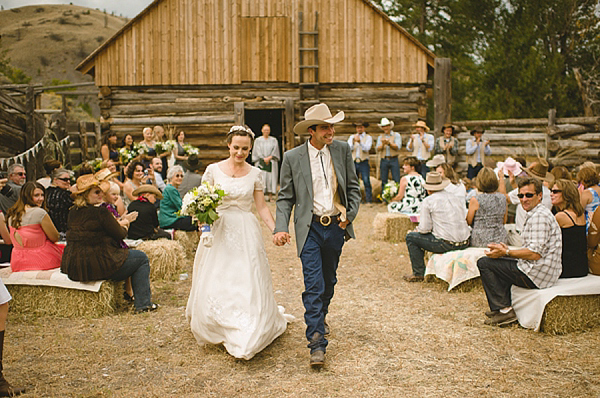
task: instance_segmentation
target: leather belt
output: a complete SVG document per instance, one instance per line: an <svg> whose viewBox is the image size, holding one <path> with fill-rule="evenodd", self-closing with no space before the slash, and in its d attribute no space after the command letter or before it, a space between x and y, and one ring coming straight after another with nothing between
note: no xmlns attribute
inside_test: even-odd
<svg viewBox="0 0 600 398"><path fill-rule="evenodd" d="M466 245L468 245L470 241L470 236L469 238L465 240L460 242L456 242L450 241L443 239L440 238L440 240L452 246L456 247L460 247Z"/></svg>
<svg viewBox="0 0 600 398"><path fill-rule="evenodd" d="M338 224L339 220L337 215L331 215L333 216L325 215L321 216L317 215L313 215L313 222L317 222L321 224L323 226L328 226L333 223L334 224Z"/></svg>

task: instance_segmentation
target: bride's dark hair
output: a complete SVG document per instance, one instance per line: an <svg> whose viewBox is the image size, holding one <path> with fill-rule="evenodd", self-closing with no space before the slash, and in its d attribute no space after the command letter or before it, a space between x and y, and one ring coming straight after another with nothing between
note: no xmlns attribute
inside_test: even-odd
<svg viewBox="0 0 600 398"><path fill-rule="evenodd" d="M252 130L247 126L236 125L231 127L231 128L227 134L226 139L227 144L231 144L233 136L245 136L249 137L251 141L251 145L253 145L255 135L254 134Z"/></svg>

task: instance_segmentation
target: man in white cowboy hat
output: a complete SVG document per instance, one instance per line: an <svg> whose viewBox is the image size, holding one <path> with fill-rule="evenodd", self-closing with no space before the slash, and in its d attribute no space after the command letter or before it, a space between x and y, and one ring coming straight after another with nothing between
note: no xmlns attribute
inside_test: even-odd
<svg viewBox="0 0 600 398"><path fill-rule="evenodd" d="M420 173L425 179L429 169L426 165L425 162L429 159L434 148L434 135L427 133L430 129L423 120L418 120L413 126L415 129L415 133L411 135L406 147L410 151L412 151L412 156L416 157L421 162Z"/></svg>
<svg viewBox="0 0 600 398"><path fill-rule="evenodd" d="M372 203L372 189L370 179L369 152L372 146L372 138L365 130L370 124L359 120L353 124L356 130L356 134L352 135L348 138L348 143L352 151L352 155L355 165L357 175L360 174L364 184L365 190L365 199L366 203Z"/></svg>
<svg viewBox="0 0 600 398"><path fill-rule="evenodd" d="M444 156L445 160L450 166L454 166L458 152L458 141L454 135L454 126L450 123L445 123L442 128L442 133L440 137L435 141L434 150L434 155L440 154Z"/></svg>
<svg viewBox="0 0 600 398"><path fill-rule="evenodd" d="M395 123L384 116L378 125L380 129L382 129L384 133L379 136L376 145L376 150L380 159L380 177L383 187L387 184L389 172L391 171L393 180L398 184L400 180L400 171L398 157L402 144L402 139L400 134L392 131Z"/></svg>
<svg viewBox="0 0 600 398"><path fill-rule="evenodd" d="M323 366L327 342L325 336L330 331L325 319L333 295L339 258L345 240L355 237L352 222L357 215L361 199L360 188L350 148L346 143L334 140L334 124L344 119L344 113L340 112L333 117L326 104L316 104L305 111L305 119L294 126L294 132L298 134L310 133L310 140L284 154L281 168L280 189L276 203L276 222L273 238L274 244L281 246L291 241L288 226L293 209L297 251L302 262L305 287L302 298L305 309L306 335L311 353L310 364L313 368Z"/></svg>
<svg viewBox="0 0 600 398"><path fill-rule="evenodd" d="M491 149L489 144L489 140L483 140L482 137L485 130L480 127L475 127L470 133L473 137L466 141L466 149L468 168L467 173L467 177L471 179L477 176L478 172L484 167L485 161L485 156L491 155Z"/></svg>
<svg viewBox="0 0 600 398"><path fill-rule="evenodd" d="M450 180L444 178L437 172L428 172L424 186L429 195L422 202L420 212L420 221L415 231L407 233L406 241L412 268L412 274L403 277L407 282L423 282L425 270L424 252L443 253L450 251L463 249L469 246L470 229L466 221L466 208L463 200L444 189L450 184Z"/></svg>

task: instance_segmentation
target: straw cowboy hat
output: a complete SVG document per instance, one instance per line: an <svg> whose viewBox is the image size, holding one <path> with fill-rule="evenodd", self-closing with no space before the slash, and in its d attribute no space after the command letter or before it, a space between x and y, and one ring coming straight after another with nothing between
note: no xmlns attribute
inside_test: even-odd
<svg viewBox="0 0 600 398"><path fill-rule="evenodd" d="M383 117L378 125L381 129L385 126L390 126L390 129L393 129L394 125L395 125L394 122L389 120L388 118L384 117Z"/></svg>
<svg viewBox="0 0 600 398"><path fill-rule="evenodd" d="M429 191L440 191L446 188L450 184L450 180L442 177L440 173L436 172L428 172L426 176L426 181L424 185L424 188Z"/></svg>
<svg viewBox="0 0 600 398"><path fill-rule="evenodd" d="M365 128L369 127L369 123L363 121L359 119L359 120L353 123L352 123L354 127L361 126L365 127Z"/></svg>
<svg viewBox="0 0 600 398"><path fill-rule="evenodd" d="M443 134L445 129L447 128L451 128L452 130L452 135L456 134L455 133L455 129L454 126L450 123L446 123L442 126L441 133Z"/></svg>
<svg viewBox="0 0 600 398"><path fill-rule="evenodd" d="M111 179L118 176L120 174L117 172L112 172L112 174L108 168L103 168L94 174L94 176L98 181L102 181Z"/></svg>
<svg viewBox="0 0 600 398"><path fill-rule="evenodd" d="M95 186L99 186L103 192L107 192L110 188L110 184L107 180L100 181L92 174L86 174L79 177L76 182L75 186L76 190L72 192L72 196L84 193L89 189Z"/></svg>
<svg viewBox="0 0 600 398"><path fill-rule="evenodd" d="M184 167L188 170L195 171L202 167L202 163L199 160L197 155L193 154L188 157L188 159L183 162Z"/></svg>
<svg viewBox="0 0 600 398"><path fill-rule="evenodd" d="M430 129L423 120L419 120L414 124L411 126L415 127L419 127L424 128L426 132L430 130Z"/></svg>
<svg viewBox="0 0 600 398"><path fill-rule="evenodd" d="M161 200L163 196L159 189L153 185L149 184L143 184L143 185L133 191L132 194L135 197L139 196L144 193L151 193L155 195L157 199Z"/></svg>
<svg viewBox="0 0 600 398"><path fill-rule="evenodd" d="M506 162L497 162L497 165L496 165L498 169L502 169L504 174L508 175L509 170L515 176L517 176L522 173L522 165L514 159L512 157L508 157L505 161Z"/></svg>
<svg viewBox="0 0 600 398"><path fill-rule="evenodd" d="M306 110L304 116L305 120L302 121L296 124L293 129L296 134L304 134L310 126L325 124L334 124L344 120L345 116L343 111L338 112L335 116L332 116L331 112L326 104L321 103L312 106Z"/></svg>
<svg viewBox="0 0 600 398"><path fill-rule="evenodd" d="M482 127L478 126L474 128L472 128L474 129L470 131L470 135L472 135L472 137L475 133L480 132L483 134L485 131Z"/></svg>
<svg viewBox="0 0 600 398"><path fill-rule="evenodd" d="M529 168L522 169L530 176L545 181L552 183L554 180L554 176L550 173L548 171L549 166L546 160L542 159L538 159L538 161L532 163Z"/></svg>
<svg viewBox="0 0 600 398"><path fill-rule="evenodd" d="M435 155L432 159L427 162L426 161L426 166L431 168L434 167L440 166L442 164L446 163L446 160L443 154L437 154L439 155Z"/></svg>

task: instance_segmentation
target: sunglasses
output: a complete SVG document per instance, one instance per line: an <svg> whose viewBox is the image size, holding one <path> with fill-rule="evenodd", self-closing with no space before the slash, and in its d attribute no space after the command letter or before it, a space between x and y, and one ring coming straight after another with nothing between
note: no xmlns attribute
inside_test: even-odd
<svg viewBox="0 0 600 398"><path fill-rule="evenodd" d="M176 174L175 177L183 177L183 174Z"/></svg>
<svg viewBox="0 0 600 398"><path fill-rule="evenodd" d="M535 196L535 193L526 193L524 194L520 193L516 196L520 199L524 198L522 197L531 198Z"/></svg>
<svg viewBox="0 0 600 398"><path fill-rule="evenodd" d="M65 178L57 178L57 179L65 182L69 182L69 184L71 180L69 180L71 179L67 177Z"/></svg>
<svg viewBox="0 0 600 398"><path fill-rule="evenodd" d="M17 173L12 173L13 175L17 175L21 177L26 176L26 173L24 172L15 172Z"/></svg>
<svg viewBox="0 0 600 398"><path fill-rule="evenodd" d="M558 189L554 189L550 191L554 194L557 194L562 192L563 191Z"/></svg>

